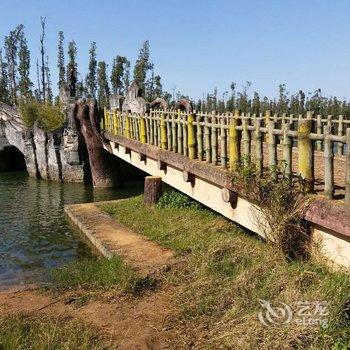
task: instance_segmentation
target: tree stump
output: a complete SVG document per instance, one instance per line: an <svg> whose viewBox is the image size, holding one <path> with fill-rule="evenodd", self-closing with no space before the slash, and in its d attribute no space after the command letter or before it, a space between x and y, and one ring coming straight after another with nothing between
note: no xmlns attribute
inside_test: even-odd
<svg viewBox="0 0 350 350"><path fill-rule="evenodd" d="M153 205L157 203L162 194L162 181L161 177L153 176L147 176L146 178L145 176L144 189L144 203L147 205Z"/></svg>

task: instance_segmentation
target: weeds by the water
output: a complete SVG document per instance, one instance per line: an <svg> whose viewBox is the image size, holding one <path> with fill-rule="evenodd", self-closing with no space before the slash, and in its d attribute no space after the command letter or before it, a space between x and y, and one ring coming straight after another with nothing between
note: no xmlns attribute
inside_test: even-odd
<svg viewBox="0 0 350 350"><path fill-rule="evenodd" d="M105 348L98 336L96 334L96 330L89 328L81 323L72 320L66 317L60 317L56 318L44 315L34 316L27 314L19 314L21 315L2 316L0 319L0 349L5 350L45 350L49 349L64 350L69 349L92 350L101 350Z"/></svg>
<svg viewBox="0 0 350 350"><path fill-rule="evenodd" d="M349 314L350 286L350 279L348 271L331 271L326 264L312 260L301 262L282 259L275 246L266 244L256 237L247 235L227 220L207 210L184 209L168 206L163 209L144 207L141 196L113 204L104 204L102 208L136 231L187 257L186 262L173 269L168 281L178 286L179 290L175 303L182 309L182 317L178 320L179 334L185 348L190 345L195 348L260 349L322 349L346 349L350 340ZM260 322L257 315L260 308L259 299L269 300L273 304L279 301L292 305L297 302L327 301L329 314L327 318L328 324L325 328L318 326L301 326L295 323L273 327L267 327Z"/></svg>
<svg viewBox="0 0 350 350"><path fill-rule="evenodd" d="M79 290L99 292L113 289L118 290L136 295L142 294L145 290L151 290L155 288L157 283L156 279L150 276L142 277L138 276L133 269L129 266L119 256L115 256L110 259L105 258L95 259L89 259L77 261L65 266L54 269L51 273L52 285L53 290Z"/></svg>
<svg viewBox="0 0 350 350"><path fill-rule="evenodd" d="M60 289L75 289L79 288L87 290L102 289L104 290L117 287L123 290L129 288L132 283L135 279L135 274L131 267L125 264L119 256L109 259L102 258L100 259L92 259L76 261L68 265L53 270L51 274L54 287Z"/></svg>

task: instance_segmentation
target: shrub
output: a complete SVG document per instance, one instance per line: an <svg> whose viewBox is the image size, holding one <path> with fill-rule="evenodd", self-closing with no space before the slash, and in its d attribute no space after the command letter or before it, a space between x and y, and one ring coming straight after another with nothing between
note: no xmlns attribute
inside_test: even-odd
<svg viewBox="0 0 350 350"><path fill-rule="evenodd" d="M63 125L65 118L63 114L60 110L59 106L50 105L46 104L43 104L39 106L38 113L38 120L40 125L44 130L48 131L52 131L57 129L63 126Z"/></svg>
<svg viewBox="0 0 350 350"><path fill-rule="evenodd" d="M159 200L158 205L157 203L158 208L174 207L175 208L183 208L202 209L203 207L200 203L196 202L186 195L178 191L172 190L171 190L164 193Z"/></svg>
<svg viewBox="0 0 350 350"><path fill-rule="evenodd" d="M34 124L38 118L38 112L39 106L36 100L30 100L26 102L21 102L19 106L20 112L24 125L29 128L33 127Z"/></svg>
<svg viewBox="0 0 350 350"><path fill-rule="evenodd" d="M284 175L283 167L280 169L276 169L277 174L277 179L269 175L261 178L253 161L245 160L238 167L240 170L234 174L233 184L241 190L243 194L249 195L249 198L255 202L255 208L254 217L264 236L280 250L284 256L290 259L304 259L308 257L309 253L309 238L308 229L306 223L303 219L303 215L311 202L311 198L303 194L302 187L293 186L291 180Z"/></svg>
<svg viewBox="0 0 350 350"><path fill-rule="evenodd" d="M30 128L34 126L35 122L38 122L39 126L46 131L51 131L55 130L59 128L63 125L65 119L64 115L60 110L59 106L57 106L46 104L42 104L33 99L31 100L21 102L19 107L21 116L24 123L26 127Z"/></svg>

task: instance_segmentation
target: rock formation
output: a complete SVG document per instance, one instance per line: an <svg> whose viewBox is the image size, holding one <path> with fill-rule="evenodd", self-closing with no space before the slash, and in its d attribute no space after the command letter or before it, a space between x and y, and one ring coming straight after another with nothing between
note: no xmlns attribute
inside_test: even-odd
<svg viewBox="0 0 350 350"><path fill-rule="evenodd" d="M79 136L75 126L75 121L71 119L75 115L67 113L67 118L64 126L52 132L47 132L40 128L37 124L30 128L26 128L23 124L20 114L16 107L12 107L0 102L0 151L7 147L14 146L23 154L28 173L34 177L50 180L73 182L84 182L84 160L79 149ZM66 107L68 109L73 109L74 105L70 102Z"/></svg>
<svg viewBox="0 0 350 350"><path fill-rule="evenodd" d="M144 113L148 112L149 108L149 104L142 96L142 91L139 87L137 83L134 81L126 91L124 100L122 106L122 110L124 111L128 111L132 113Z"/></svg>
<svg viewBox="0 0 350 350"><path fill-rule="evenodd" d="M79 99L76 103L74 111L74 114L77 121L78 130L85 142L91 173L92 181L94 187L116 187L121 186L123 181L120 164L118 159L104 149L104 141L100 133L99 127L100 126L96 100L92 98L88 99ZM105 147L110 147L109 144L105 144Z"/></svg>

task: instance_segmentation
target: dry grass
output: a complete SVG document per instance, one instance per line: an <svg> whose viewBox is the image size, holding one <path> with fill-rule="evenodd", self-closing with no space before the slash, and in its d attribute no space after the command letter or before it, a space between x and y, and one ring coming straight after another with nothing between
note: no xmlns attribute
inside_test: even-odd
<svg viewBox="0 0 350 350"><path fill-rule="evenodd" d="M67 317L52 317L44 315L36 316L25 314L17 314L19 315L2 316L0 319L0 349L5 350L44 350L51 349L62 350L69 349L92 350L101 350L105 348L95 330L90 328Z"/></svg>
<svg viewBox="0 0 350 350"><path fill-rule="evenodd" d="M282 259L275 246L266 244L256 237L247 235L230 222L210 211L188 208L184 209L167 206L163 209L157 208L145 208L141 196L111 205L103 205L103 209L136 231L165 246L173 249L183 256L183 262L168 275L167 282L177 286L178 294L174 303L181 308L182 312L176 324L180 348L213 349L307 349L340 349L350 341L350 330L346 311L350 295L350 277L348 271L331 271L324 262L316 262L312 260L301 262ZM259 299L269 300L273 303L281 301L290 305L298 301L327 301L330 313L327 328L315 326L300 326L295 323L276 327L268 327L259 322L257 315L260 308Z"/></svg>

